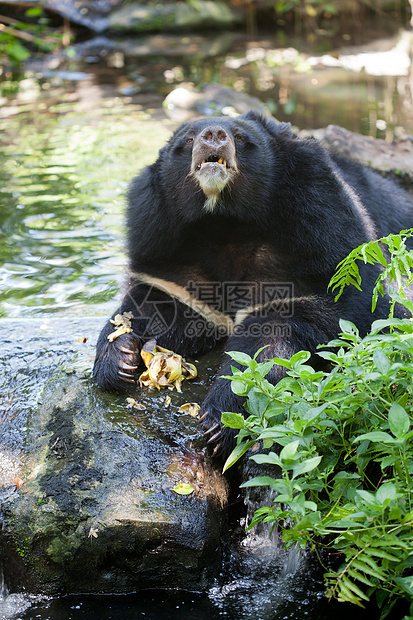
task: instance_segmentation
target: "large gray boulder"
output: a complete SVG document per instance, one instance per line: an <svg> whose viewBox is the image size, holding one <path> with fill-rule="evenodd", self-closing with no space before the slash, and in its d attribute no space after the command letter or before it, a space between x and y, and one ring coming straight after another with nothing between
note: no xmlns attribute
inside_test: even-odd
<svg viewBox="0 0 413 620"><path fill-rule="evenodd" d="M413 136L406 135L390 142L357 134L337 125L330 125L325 128L302 131L301 136L312 136L319 140L329 150L346 156L383 173L394 173L413 183Z"/></svg>
<svg viewBox="0 0 413 620"><path fill-rule="evenodd" d="M8 373L4 383L14 388L18 376L26 376L31 387L10 415L0 426L0 499L3 527L0 533L0 548L8 584L15 588L24 585L30 592L128 592L145 588L171 587L197 591L207 589L221 568L221 528L227 496L227 484L200 451L202 439L196 419L178 410L180 404L195 397L203 382L183 388L183 394L172 393L169 407L163 393L132 394L141 408L127 406L126 396L113 396L101 393L81 369L92 364L94 342L77 342L78 336L98 333L97 321L51 319L45 332L40 321L16 322L1 321L3 333L7 334L6 349L0 362ZM179 495L172 489L181 483L191 484L193 491L189 496ZM13 481L22 480L20 488Z"/></svg>
<svg viewBox="0 0 413 620"><path fill-rule="evenodd" d="M180 122L187 122L196 117L214 115L235 116L246 113L252 110L264 115L271 116L270 112L262 102L257 98L252 96L221 85L213 84L208 84L199 89L190 84L184 83L174 89L168 94L163 103L164 108L169 117Z"/></svg>

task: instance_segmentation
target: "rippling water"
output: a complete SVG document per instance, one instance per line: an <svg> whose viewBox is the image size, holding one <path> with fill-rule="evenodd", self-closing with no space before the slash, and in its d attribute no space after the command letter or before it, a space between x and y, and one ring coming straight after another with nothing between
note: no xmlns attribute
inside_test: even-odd
<svg viewBox="0 0 413 620"><path fill-rule="evenodd" d="M146 164L152 161L170 133L165 124L152 120L150 115L130 106L126 115L115 103L107 101L91 113L80 115L73 106L63 113L23 113L1 121L0 131L4 131L0 155L0 316L32 316L46 312L65 312L95 315L109 313L105 303L113 300L121 283L124 266L123 232L124 192L130 179Z"/></svg>

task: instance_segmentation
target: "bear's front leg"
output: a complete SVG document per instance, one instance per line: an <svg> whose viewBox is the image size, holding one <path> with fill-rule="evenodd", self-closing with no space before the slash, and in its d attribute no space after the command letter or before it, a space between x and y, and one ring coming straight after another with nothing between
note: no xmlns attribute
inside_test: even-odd
<svg viewBox="0 0 413 620"><path fill-rule="evenodd" d="M328 299L312 297L286 301L290 307L284 308L284 312L272 311L271 307L267 308L265 316L258 310L248 315L228 340L226 351L239 351L247 354L252 358L260 348L265 347L257 357L259 363L274 357L288 359L298 351L306 350L313 354L309 363L315 366L324 364L323 360L315 355L317 345L325 343L337 336L339 327L337 311ZM226 457L235 445L235 431L221 426L221 415L224 411L245 414L245 397L241 397L232 392L230 380L221 377L231 375L231 366L245 369L226 354L218 373L218 377L202 405L200 415L200 421L203 426L207 442L214 446L214 455ZM274 365L265 378L275 385L286 375L285 366Z"/></svg>
<svg viewBox="0 0 413 620"><path fill-rule="evenodd" d="M224 337L222 331L208 317L200 314L190 306L171 296L165 291L147 284L139 283L132 288L125 297L117 314L129 313L132 331L113 338L113 334L118 328L110 322L106 324L99 336L93 374L96 383L104 390L120 392L129 388L135 383L135 376L141 363L140 350L148 340L155 339L157 344L183 356L198 356L210 350Z"/></svg>
<svg viewBox="0 0 413 620"><path fill-rule="evenodd" d="M112 341L107 338L114 332L114 325L108 322L102 330L97 343L97 348L95 361L93 371L93 377L96 382L103 390L118 392L123 391L135 383L134 377L140 362L140 352L143 342L134 332L122 334Z"/></svg>
<svg viewBox="0 0 413 620"><path fill-rule="evenodd" d="M117 392L127 390L135 381L135 375L141 362L140 351L144 343L152 338L156 338L158 342L176 324L177 303L166 294L149 285L138 282L126 294L119 309L108 323L104 327L97 342L96 355L93 373L94 380L104 390ZM117 314L129 317L132 331L113 337L118 327L112 322Z"/></svg>

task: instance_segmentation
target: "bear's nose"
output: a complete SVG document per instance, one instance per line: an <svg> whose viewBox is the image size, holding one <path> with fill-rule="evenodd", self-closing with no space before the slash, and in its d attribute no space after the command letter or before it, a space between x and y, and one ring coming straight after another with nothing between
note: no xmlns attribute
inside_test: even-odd
<svg viewBox="0 0 413 620"><path fill-rule="evenodd" d="M222 127L218 126L212 126L206 128L201 135L201 141L205 144L210 147L221 147L228 143L228 135Z"/></svg>

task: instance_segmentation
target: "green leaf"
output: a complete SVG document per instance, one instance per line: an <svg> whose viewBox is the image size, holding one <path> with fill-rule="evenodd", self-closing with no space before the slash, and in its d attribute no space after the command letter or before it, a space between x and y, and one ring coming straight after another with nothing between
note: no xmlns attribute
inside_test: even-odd
<svg viewBox="0 0 413 620"><path fill-rule="evenodd" d="M410 577L394 577L393 580L404 592L408 594L411 599L413 599L413 576L408 576Z"/></svg>
<svg viewBox="0 0 413 620"><path fill-rule="evenodd" d="M301 417L306 420L310 422L311 422L317 418L323 412L329 407L329 403L324 403L324 404L317 407L311 408L310 408L304 413L303 413Z"/></svg>
<svg viewBox="0 0 413 620"><path fill-rule="evenodd" d="M230 428L235 429L241 429L245 427L245 420L243 415L236 413L226 412L221 413L221 420L223 425Z"/></svg>
<svg viewBox="0 0 413 620"><path fill-rule="evenodd" d="M354 584L354 582L347 578L343 578L342 584L344 583L345 586L353 592L359 597L367 601L369 600L368 596L358 588L359 587Z"/></svg>
<svg viewBox="0 0 413 620"><path fill-rule="evenodd" d="M367 548L364 551L367 555L384 559L395 562L399 562L400 560L401 559L381 549L372 546Z"/></svg>
<svg viewBox="0 0 413 620"><path fill-rule="evenodd" d="M391 501L399 496L397 493L395 485L390 482L381 485L378 489L376 493L376 497L379 502L385 507Z"/></svg>
<svg viewBox="0 0 413 620"><path fill-rule="evenodd" d="M252 358L247 354L242 352L232 351L231 352L227 352L230 357L240 364L244 366L249 366L249 365L252 360Z"/></svg>
<svg viewBox="0 0 413 620"><path fill-rule="evenodd" d="M317 510L317 504L314 502L306 500L304 503L305 508L306 508L314 512L318 511Z"/></svg>
<svg viewBox="0 0 413 620"><path fill-rule="evenodd" d="M43 9L39 7L32 7L34 8L30 8L25 11L25 16L30 17L40 17L43 13Z"/></svg>
<svg viewBox="0 0 413 620"><path fill-rule="evenodd" d="M292 461L297 452L300 443L299 439L288 444L281 450L280 455L280 459L285 462Z"/></svg>
<svg viewBox="0 0 413 620"><path fill-rule="evenodd" d="M307 361L311 356L310 352L306 351L299 351L290 358L291 367L292 366Z"/></svg>
<svg viewBox="0 0 413 620"><path fill-rule="evenodd" d="M293 479L300 475L311 471L317 468L322 458L321 456L317 456L298 464L293 467Z"/></svg>
<svg viewBox="0 0 413 620"><path fill-rule="evenodd" d="M248 394L249 388L246 384L245 382L234 379L231 379L231 388L232 392L240 396L244 396Z"/></svg>
<svg viewBox="0 0 413 620"><path fill-rule="evenodd" d="M376 563L369 564L366 559L370 560L372 558L366 558L363 555L361 559L360 555L357 560L352 560L352 566L360 570L367 572L371 576L383 581L386 579L383 573ZM362 559L366 561L366 563L362 562Z"/></svg>
<svg viewBox="0 0 413 620"><path fill-rule="evenodd" d="M236 446L228 457L224 465L223 469L223 473L226 471L242 457L254 444L254 440L250 440L240 444Z"/></svg>
<svg viewBox="0 0 413 620"><path fill-rule="evenodd" d="M339 594L337 598L339 602L349 602L354 604L360 607L365 607L360 603L360 598L355 595L342 581L339 585Z"/></svg>
<svg viewBox="0 0 413 620"><path fill-rule="evenodd" d="M376 349L373 354L373 361L376 367L382 375L386 375L391 367L391 363L385 354L379 349Z"/></svg>
<svg viewBox="0 0 413 620"><path fill-rule="evenodd" d="M274 366L274 362L273 360L269 360L269 361L261 363L258 365L257 369L262 377L265 377L268 373L273 367Z"/></svg>
<svg viewBox="0 0 413 620"><path fill-rule="evenodd" d="M17 62L22 62L26 60L30 57L30 53L25 47L15 40L5 46L5 50L8 56L13 59Z"/></svg>
<svg viewBox="0 0 413 620"><path fill-rule="evenodd" d="M176 493L180 495L189 495L193 493L194 492L194 488L190 485L189 484L181 483L174 487L172 490Z"/></svg>
<svg viewBox="0 0 413 620"><path fill-rule="evenodd" d="M280 466L281 465L279 455L273 452L268 453L270 454L261 454L252 456L251 459L252 460L259 464L271 464Z"/></svg>
<svg viewBox="0 0 413 620"><path fill-rule="evenodd" d="M358 330L352 322L342 319L339 320L339 325L341 330L344 334L353 335L358 335Z"/></svg>
<svg viewBox="0 0 413 620"><path fill-rule="evenodd" d="M248 410L254 415L259 416L263 416L270 402L269 397L261 391L254 387L250 391L248 397Z"/></svg>
<svg viewBox="0 0 413 620"><path fill-rule="evenodd" d="M391 408L389 412L389 426L391 431L394 435L400 439L404 438L404 437L410 428L410 422L409 417L404 408L399 405L398 403L394 403Z"/></svg>
<svg viewBox="0 0 413 620"><path fill-rule="evenodd" d="M364 500L364 503L373 508L377 508L381 507L375 496L367 491L359 489L357 489L356 492L359 496L361 498Z"/></svg>
<svg viewBox="0 0 413 620"><path fill-rule="evenodd" d="M406 320L402 319L381 319L373 322L371 326L370 334L375 334L380 331L387 329L390 327L397 327L401 328L406 326ZM411 325L410 320L409 323Z"/></svg>
<svg viewBox="0 0 413 620"><path fill-rule="evenodd" d="M402 523L405 524L411 522L409 521L413 521L413 511L408 512L403 518Z"/></svg>
<svg viewBox="0 0 413 620"><path fill-rule="evenodd" d="M358 580L366 585L373 587L375 587L375 584L363 574L362 573L351 568L348 568L347 571L350 576L354 579Z"/></svg>
<svg viewBox="0 0 413 620"><path fill-rule="evenodd" d="M380 575L381 573L381 578L383 578L383 573L381 569L377 564L373 558L367 555L366 554L366 549L363 549L363 554L361 557L359 554L358 558L359 562L362 557L363 562L369 565L370 567L370 572L372 568L373 569L376 570Z"/></svg>
<svg viewBox="0 0 413 620"><path fill-rule="evenodd" d="M394 438L389 434L383 431L373 431L368 433L363 434L353 439L353 443L360 441L369 440L374 442L395 443Z"/></svg>
<svg viewBox="0 0 413 620"><path fill-rule="evenodd" d="M397 457L396 456L392 454L392 455L385 457L380 461L381 468L383 471L388 467L394 465L397 459Z"/></svg>
<svg viewBox="0 0 413 620"><path fill-rule="evenodd" d="M359 479L360 477L360 475L359 474L343 471L339 471L334 477L335 480L346 479Z"/></svg>
<svg viewBox="0 0 413 620"><path fill-rule="evenodd" d="M241 484L240 487L243 488L253 487L260 486L270 486L274 484L279 482L279 480L268 476L258 476L260 477L255 477Z"/></svg>
<svg viewBox="0 0 413 620"><path fill-rule="evenodd" d="M275 364L285 367L289 369L291 368L291 365L290 360L282 359L284 358L280 358L275 357L273 360Z"/></svg>

